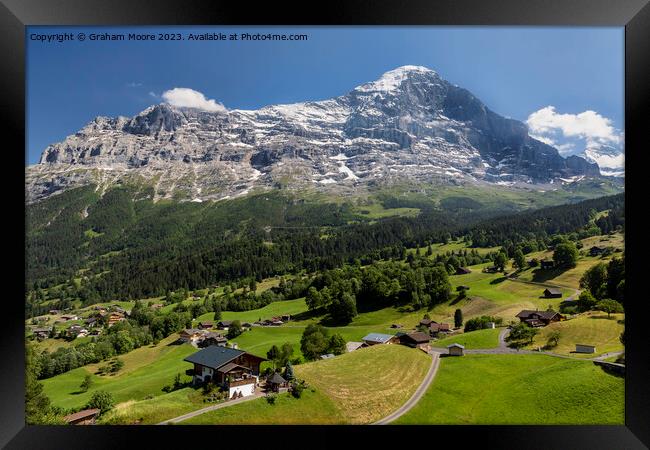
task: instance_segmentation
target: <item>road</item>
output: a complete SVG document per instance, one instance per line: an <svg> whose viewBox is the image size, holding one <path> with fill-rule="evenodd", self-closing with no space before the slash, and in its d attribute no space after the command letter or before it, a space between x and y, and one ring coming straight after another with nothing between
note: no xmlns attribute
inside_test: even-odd
<svg viewBox="0 0 650 450"><path fill-rule="evenodd" d="M259 392L253 395L232 400L231 400L204 408L158 423L157 425L164 425L176 423L192 418L210 411L212 411L234 405L240 403L260 398L266 395L262 392Z"/></svg>
<svg viewBox="0 0 650 450"><path fill-rule="evenodd" d="M417 404L427 390L434 379L438 369L440 353L431 351L430 354L432 358L431 366L423 381L412 396L407 402L394 412L373 424L374 425L384 425L392 422L407 412Z"/></svg>

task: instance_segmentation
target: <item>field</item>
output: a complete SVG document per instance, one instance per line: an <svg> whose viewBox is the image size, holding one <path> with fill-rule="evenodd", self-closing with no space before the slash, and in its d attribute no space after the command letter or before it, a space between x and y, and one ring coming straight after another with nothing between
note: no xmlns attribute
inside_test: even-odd
<svg viewBox="0 0 650 450"><path fill-rule="evenodd" d="M290 394L284 393L277 396L275 404L270 405L265 398L261 398L213 411L208 412L182 422L179 424L188 425L234 424L232 425L247 424L336 424L346 423L346 419L341 414L331 400L318 390L305 389L300 399L293 398Z"/></svg>
<svg viewBox="0 0 650 450"><path fill-rule="evenodd" d="M497 328L493 329L478 330L449 337L432 342L432 346L439 347L445 347L453 343L457 343L463 345L467 349L485 349L499 347L498 336L502 328Z"/></svg>
<svg viewBox="0 0 650 450"><path fill-rule="evenodd" d="M272 317L288 314L293 315L307 311L307 307L304 298L281 301L271 303L264 307L256 310L235 312L236 311L226 311L222 312L222 320L239 320L243 322L248 322L252 323L260 319L269 319ZM214 321L214 311L197 317L196 321Z"/></svg>
<svg viewBox="0 0 650 450"><path fill-rule="evenodd" d="M174 377L177 373L182 373L182 381L186 381L190 378L184 375L185 370L191 367L189 363L183 362L183 358L198 350L188 344L180 345L169 345L179 336L173 335L154 346L142 347L119 357L125 362L124 366L117 374L101 376L95 374L99 366L107 363L87 365L41 381L45 392L50 398L53 404L64 408L79 407L85 405L95 390L104 390L112 393L117 403L133 400L141 400L150 395L161 395L163 386L172 384ZM87 374L92 374L93 386L86 392L80 392L79 386Z"/></svg>
<svg viewBox="0 0 650 450"><path fill-rule="evenodd" d="M592 357L610 352L622 351L625 349L618 338L624 329L624 325L617 322L624 318L624 314L612 314L611 319L607 319L607 314L600 312L587 312L574 319L553 323L541 329L530 348L542 347L546 344L549 334L554 331L560 331L561 335L558 346L549 350L555 353L581 357ZM586 354L574 353L576 344L596 345L596 354Z"/></svg>
<svg viewBox="0 0 650 450"><path fill-rule="evenodd" d="M624 379L608 374L591 362L565 359L542 355L471 355L442 358L437 376L427 392L417 405L394 423L399 424L506 424L513 425L536 424L613 424L622 425L624 421Z"/></svg>
<svg viewBox="0 0 650 450"><path fill-rule="evenodd" d="M354 424L371 423L391 413L407 401L421 383L431 364L431 358L421 351L398 345L377 345L333 358L296 366L296 376L303 378L318 391L323 393L332 400L347 422Z"/></svg>
<svg viewBox="0 0 650 450"><path fill-rule="evenodd" d="M203 403L200 390L188 387L152 398L138 401L130 400L119 404L107 413L101 417L98 423L103 424L131 424L137 421L140 424L156 424L168 419L179 416L206 406L207 404Z"/></svg>

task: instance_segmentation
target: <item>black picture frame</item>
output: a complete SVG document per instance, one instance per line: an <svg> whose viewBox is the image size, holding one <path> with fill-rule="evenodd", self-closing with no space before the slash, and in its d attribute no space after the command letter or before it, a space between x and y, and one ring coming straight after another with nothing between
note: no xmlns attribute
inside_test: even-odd
<svg viewBox="0 0 650 450"><path fill-rule="evenodd" d="M442 0L436 1L342 0L295 5L267 2L256 4L191 0L3 0L0 9L3 97L0 113L4 132L16 145L4 148L5 199L14 199L17 212L4 224L8 226L5 240L16 245L16 252L4 255L17 275L5 279L5 286L11 286L11 295L2 300L6 321L2 343L3 357L0 387L0 444L9 448L120 448L136 442L185 443L176 445L215 444L242 439L242 430L248 434L244 445L272 445L267 436L282 447L305 439L309 446L338 445L342 439L373 438L384 444L393 440L402 445L442 445L447 438L452 438L446 445L470 444L488 448L518 448L625 449L646 448L650 443L650 387L650 360L646 346L650 341L649 328L643 319L643 296L631 302L626 311L626 400L624 426L451 426L397 428L393 426L377 427L292 427L291 433L279 433L270 427L229 427L227 431L213 427L155 426L68 427L24 426L24 309L21 303L24 293L14 280L24 276L23 268L14 262L24 260L24 252L17 237L24 229L24 207L19 192L24 183L19 165L25 166L17 148L25 148L25 26L36 25L421 25L614 26L625 27L625 84L626 204L644 201L642 152L647 151L647 121L650 116L650 6L647 0ZM626 298L642 292L640 267L643 263L642 207L627 207L626 250L628 277Z"/></svg>

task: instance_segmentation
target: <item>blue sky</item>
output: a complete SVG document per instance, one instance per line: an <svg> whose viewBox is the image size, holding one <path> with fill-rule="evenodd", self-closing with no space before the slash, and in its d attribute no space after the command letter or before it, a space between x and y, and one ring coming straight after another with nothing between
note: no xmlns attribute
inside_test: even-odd
<svg viewBox="0 0 650 450"><path fill-rule="evenodd" d="M559 147L563 154L578 153L589 141L621 146L624 104L624 28L440 27L120 27L29 27L27 31L27 164L35 163L46 146L74 133L96 116L132 116L152 104L159 103L162 92L178 87L193 89L231 109L240 108L252 109L271 104L324 99L344 94L360 84L377 79L386 71L402 65L422 65L435 70L445 79L468 89L497 113L530 123L536 135ZM46 43L30 40L30 34L66 33L188 32L261 33L303 33L309 36L306 42L161 41L149 42L59 42Z"/></svg>

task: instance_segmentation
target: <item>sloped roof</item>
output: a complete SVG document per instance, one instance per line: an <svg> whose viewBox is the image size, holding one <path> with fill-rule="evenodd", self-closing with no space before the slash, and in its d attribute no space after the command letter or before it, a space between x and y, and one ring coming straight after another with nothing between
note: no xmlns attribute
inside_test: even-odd
<svg viewBox="0 0 650 450"><path fill-rule="evenodd" d="M274 384L281 384L286 383L286 380L277 372L275 372L271 378L267 379L268 384L269 383Z"/></svg>
<svg viewBox="0 0 650 450"><path fill-rule="evenodd" d="M430 336L422 332L418 331L417 331L407 334L406 334L401 337L403 340L407 340L416 343L429 342L430 338Z"/></svg>
<svg viewBox="0 0 650 450"><path fill-rule="evenodd" d="M457 343L455 343L448 345L447 348L455 347L463 349L466 348L462 345Z"/></svg>
<svg viewBox="0 0 650 450"><path fill-rule="evenodd" d="M66 422L70 422L81 419L88 418L98 415L100 411L100 409L93 408L95 409L88 409L84 410L68 415L64 416L64 418L63 418Z"/></svg>
<svg viewBox="0 0 650 450"><path fill-rule="evenodd" d="M537 314L541 318L547 319L547 320L552 318L559 313L554 311L548 311L528 310L522 310L521 312L516 315L516 317L521 318L525 318L529 317L533 314Z"/></svg>
<svg viewBox="0 0 650 450"><path fill-rule="evenodd" d="M363 337L362 340L367 341L384 343L389 341L389 340L395 336L386 334L378 333L369 333L369 334Z"/></svg>
<svg viewBox="0 0 650 450"><path fill-rule="evenodd" d="M211 345L185 358L184 361L197 364L214 369L218 369L246 352L236 349Z"/></svg>

